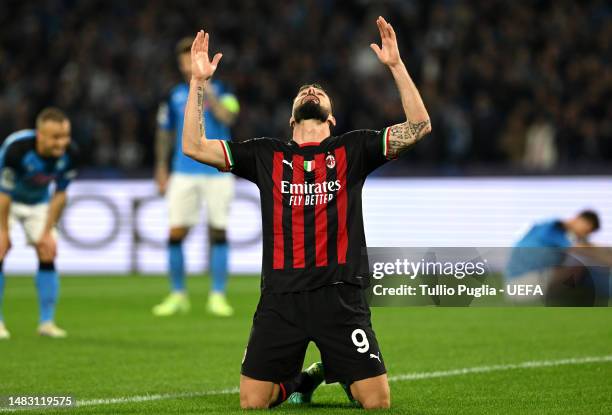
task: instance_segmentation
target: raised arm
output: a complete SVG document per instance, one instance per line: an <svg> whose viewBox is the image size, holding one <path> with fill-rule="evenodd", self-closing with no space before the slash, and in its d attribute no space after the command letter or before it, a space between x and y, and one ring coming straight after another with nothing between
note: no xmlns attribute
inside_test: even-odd
<svg viewBox="0 0 612 415"><path fill-rule="evenodd" d="M382 48L375 44L370 45L380 61L388 66L394 78L400 94L403 107L406 117L406 122L389 127L389 133L387 154L388 158L394 158L431 131L431 125L429 116L419 93L406 68L400 57L396 36L393 27L380 16L377 21L382 43Z"/></svg>
<svg viewBox="0 0 612 415"><path fill-rule="evenodd" d="M208 81L214 73L223 54L217 53L210 62L208 52L209 35L203 31L199 31L192 45L191 52L192 77L190 83L188 99L185 110L182 143L182 150L185 155L195 160L223 170L227 168L225 153L225 146L221 140L212 140L207 138L203 109L204 96Z"/></svg>

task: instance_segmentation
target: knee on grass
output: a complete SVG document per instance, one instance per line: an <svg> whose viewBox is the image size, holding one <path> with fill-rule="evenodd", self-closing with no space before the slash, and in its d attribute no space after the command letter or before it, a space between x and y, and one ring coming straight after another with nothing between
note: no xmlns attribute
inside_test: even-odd
<svg viewBox="0 0 612 415"><path fill-rule="evenodd" d="M390 399L389 395L383 395L379 396L374 396L365 398L360 401L361 405L364 409L386 409L390 408Z"/></svg>
<svg viewBox="0 0 612 415"><path fill-rule="evenodd" d="M260 395L250 394L240 394L240 404L242 409L265 409L269 408L270 404L270 399Z"/></svg>
<svg viewBox="0 0 612 415"><path fill-rule="evenodd" d="M355 399L359 402L363 409L385 409L390 407L390 392L388 386L387 387L375 388L367 390L353 391L353 395Z"/></svg>

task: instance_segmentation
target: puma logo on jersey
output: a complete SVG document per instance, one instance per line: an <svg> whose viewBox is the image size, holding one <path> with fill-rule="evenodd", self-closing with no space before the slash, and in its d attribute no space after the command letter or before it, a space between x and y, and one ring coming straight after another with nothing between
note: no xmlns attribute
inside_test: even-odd
<svg viewBox="0 0 612 415"><path fill-rule="evenodd" d="M289 166L293 171L293 167L292 163L294 162L290 162L288 161L283 159L282 162L285 164L289 165Z"/></svg>
<svg viewBox="0 0 612 415"><path fill-rule="evenodd" d="M380 353L379 351L376 355L371 353L369 354L370 358L372 358L376 359L381 363L382 363L380 359Z"/></svg>

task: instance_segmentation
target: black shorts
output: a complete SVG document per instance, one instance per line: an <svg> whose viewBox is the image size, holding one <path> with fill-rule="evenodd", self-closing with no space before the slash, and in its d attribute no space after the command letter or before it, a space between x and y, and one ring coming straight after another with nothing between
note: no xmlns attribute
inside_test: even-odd
<svg viewBox="0 0 612 415"><path fill-rule="evenodd" d="M253 379L277 383L287 381L299 374L302 369L306 350L309 342L313 341L320 351L327 384L339 381L349 383L387 373L370 320L370 311L361 288L346 284L335 284L310 291L296 293L274 294L263 293L254 316L249 340L242 364L242 374Z"/></svg>

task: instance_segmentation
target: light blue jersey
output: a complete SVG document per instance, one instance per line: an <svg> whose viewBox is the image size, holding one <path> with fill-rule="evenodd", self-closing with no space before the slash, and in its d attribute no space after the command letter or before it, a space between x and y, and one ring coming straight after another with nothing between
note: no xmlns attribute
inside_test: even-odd
<svg viewBox="0 0 612 415"><path fill-rule="evenodd" d="M221 174L218 170L212 167L194 160L184 155L182 151L182 136L184 112L186 103L188 98L189 86L187 83L181 83L173 88L170 93L169 99L161 105L158 114L158 122L159 128L168 131L174 131L176 135L175 147L172 164L172 170L176 173L197 175L202 174L212 175ZM218 120L205 103L204 106L204 113L206 128L206 133L208 137L217 139L230 140L230 128ZM238 106L236 98L226 90L221 82L214 80L209 84L213 93L221 103L223 105L232 112L238 112Z"/></svg>
<svg viewBox="0 0 612 415"><path fill-rule="evenodd" d="M65 191L71 181L76 175L78 153L74 144L70 145L64 154L58 158L42 157L36 150L36 130L22 130L9 135L0 148L0 191L9 195L16 202L30 205L49 202L51 186L54 182L56 191Z"/></svg>
<svg viewBox="0 0 612 415"><path fill-rule="evenodd" d="M558 220L552 220L534 225L515 245L512 250L510 259L506 269L506 276L511 278L519 276L532 271L541 271L561 265L565 259L566 249L572 246L569 235L562 222Z"/></svg>

